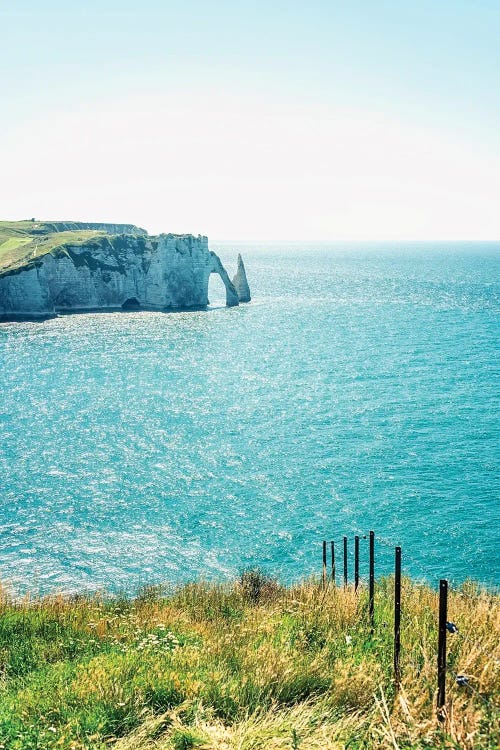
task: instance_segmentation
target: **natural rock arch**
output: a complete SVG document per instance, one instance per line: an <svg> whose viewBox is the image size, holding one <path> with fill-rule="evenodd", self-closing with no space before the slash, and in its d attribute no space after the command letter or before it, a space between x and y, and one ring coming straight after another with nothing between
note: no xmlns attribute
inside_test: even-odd
<svg viewBox="0 0 500 750"><path fill-rule="evenodd" d="M220 306L222 304L226 307L226 289L218 273L210 273L208 280L208 289L207 293L208 301L208 305L212 306L216 305Z"/></svg>
<svg viewBox="0 0 500 750"><path fill-rule="evenodd" d="M212 251L210 253L212 261L206 280L206 298L208 302L208 281L211 274L214 273L219 275L226 289L226 305L230 307L239 305L239 301L238 294L235 287L231 281L227 272L218 256Z"/></svg>
<svg viewBox="0 0 500 750"><path fill-rule="evenodd" d="M120 235L108 234L59 248L35 259L30 258L22 266L0 270L0 320L7 320L21 316L39 318L52 317L58 313L85 310L123 309L128 310L154 310L199 309L207 306L209 277L213 273L218 274L225 288L226 305L231 307L248 300L250 295L242 261L238 263L238 270L233 284L217 255L209 250L207 237L202 236L163 234L154 237L138 234L129 233Z"/></svg>

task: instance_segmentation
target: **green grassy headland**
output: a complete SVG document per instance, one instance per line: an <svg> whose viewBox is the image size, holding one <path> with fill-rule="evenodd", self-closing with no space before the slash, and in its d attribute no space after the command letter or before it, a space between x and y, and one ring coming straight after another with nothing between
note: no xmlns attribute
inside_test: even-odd
<svg viewBox="0 0 500 750"><path fill-rule="evenodd" d="M435 708L437 669L437 592L404 579L402 605L402 685L396 692L393 681L392 646L393 580L379 580L376 595L376 627L372 634L367 617L367 592L309 582L285 588L259 573L250 572L231 585L196 583L175 589L148 589L134 599L93 596L55 597L15 601L4 595L0 604L0 747L4 750L105 750L181 750L195 748L231 750L324 750L390 748L464 748L468 750L500 748L498 672L499 597L470 584L450 593L448 619L458 625L459 633L448 635L448 667L446 718L438 723ZM455 674L467 675L467 686L457 685Z"/></svg>
<svg viewBox="0 0 500 750"><path fill-rule="evenodd" d="M16 222L0 221L0 274L34 264L42 256L68 244L74 245L83 243L89 240L121 231L132 234L141 234L145 231L131 225L93 224L82 222L54 222L22 221Z"/></svg>

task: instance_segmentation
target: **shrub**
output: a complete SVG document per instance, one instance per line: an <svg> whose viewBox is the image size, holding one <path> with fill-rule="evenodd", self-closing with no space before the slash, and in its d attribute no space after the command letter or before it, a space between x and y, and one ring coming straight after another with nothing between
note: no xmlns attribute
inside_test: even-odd
<svg viewBox="0 0 500 750"><path fill-rule="evenodd" d="M240 584L245 601L251 604L257 604L269 601L277 597L281 591L281 587L276 579L269 575L259 568L244 570L240 576Z"/></svg>

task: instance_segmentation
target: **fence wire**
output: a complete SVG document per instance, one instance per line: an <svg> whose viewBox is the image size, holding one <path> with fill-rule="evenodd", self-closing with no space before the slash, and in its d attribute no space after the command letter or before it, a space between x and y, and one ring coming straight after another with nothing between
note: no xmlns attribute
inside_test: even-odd
<svg viewBox="0 0 500 750"><path fill-rule="evenodd" d="M479 651L491 661L497 668L500 664L500 659L482 647L478 642L473 640L467 636L463 634L456 624L453 622L447 622L447 628L448 632L455 636L459 639L464 641L470 644Z"/></svg>
<svg viewBox="0 0 500 750"><path fill-rule="evenodd" d="M446 621L446 628L451 637L448 643L448 649L456 637L458 642L463 641L482 654L496 669L500 663L498 655L489 651L481 643L465 634L461 630L453 621ZM421 565L403 546L375 533L374 536L375 548L380 545L394 552L396 547L401 547L402 553L402 567L409 563L414 571L418 571L423 580L428 580L428 574L422 569ZM464 673L458 673L447 665L446 672L453 677L454 683L457 687L468 690L471 695L476 697L488 706L497 706L492 700L485 697L474 686L471 681L480 682L475 676ZM492 590L478 589L472 593L459 589L449 587L447 594L455 595L476 603L480 597L486 597L490 605L498 606L499 602L495 600L500 593L499 589ZM340 554L336 554L335 567L338 578L343 581L344 549L344 535L339 543L334 539L335 551L340 550ZM421 666L417 665L409 654L405 654L404 642L402 645L402 663L413 668L419 674ZM403 605L400 613L402 622L407 626L415 627L415 623ZM369 540L371 534L355 527L354 533L359 539L360 543ZM366 584L366 576L359 576L359 584ZM461 654L461 659L467 658L467 654ZM352 530L349 538L352 538ZM352 551L350 556L352 561ZM437 613L433 612L433 617Z"/></svg>
<svg viewBox="0 0 500 750"><path fill-rule="evenodd" d="M497 706L492 700L485 697L475 688L470 684L470 679L478 679L470 675L461 673L457 673L453 670L447 667L447 672L453 676L455 684L459 687L464 687L468 689L472 694L476 696L488 706Z"/></svg>

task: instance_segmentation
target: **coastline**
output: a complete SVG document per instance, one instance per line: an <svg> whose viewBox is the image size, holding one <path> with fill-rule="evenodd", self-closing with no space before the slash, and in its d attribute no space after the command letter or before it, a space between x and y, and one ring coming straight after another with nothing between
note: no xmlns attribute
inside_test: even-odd
<svg viewBox="0 0 500 750"><path fill-rule="evenodd" d="M190 312L200 312L209 310L210 305L205 305L186 307L157 308L153 307L142 306L126 309L122 307L96 308L77 308L70 310L59 310L52 314L44 314L36 315L32 313L9 315L0 315L0 323L23 322L41 322L74 315L117 313L151 312L168 314ZM233 309L225 306L224 309Z"/></svg>

